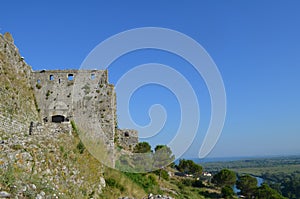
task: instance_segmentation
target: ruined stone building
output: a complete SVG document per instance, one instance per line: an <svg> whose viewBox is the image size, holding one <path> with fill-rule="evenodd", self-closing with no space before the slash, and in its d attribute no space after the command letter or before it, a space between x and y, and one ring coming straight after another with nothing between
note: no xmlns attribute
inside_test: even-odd
<svg viewBox="0 0 300 199"><path fill-rule="evenodd" d="M58 132L72 132L71 121L75 121L76 125L91 134L95 140L101 139L104 145L111 149L118 147L126 150L130 150L138 143L138 133L134 130L122 130L117 128L116 103L116 93L113 85L108 82L108 70L47 70L33 71L31 67L27 65L14 43L12 36L8 32L2 36L0 33L0 131L12 133L17 132L24 135L32 135L40 133L51 134Z"/></svg>
<svg viewBox="0 0 300 199"><path fill-rule="evenodd" d="M47 125L54 123L69 125L71 120L75 120L81 126L88 124L86 127L89 131L98 133L109 148L113 148L116 144L123 149L130 150L138 143L138 135L136 131L125 129L126 130L117 129L116 102L116 93L113 85L108 82L108 74L107 70L43 70L32 72L31 82L33 87L40 115L44 124Z"/></svg>

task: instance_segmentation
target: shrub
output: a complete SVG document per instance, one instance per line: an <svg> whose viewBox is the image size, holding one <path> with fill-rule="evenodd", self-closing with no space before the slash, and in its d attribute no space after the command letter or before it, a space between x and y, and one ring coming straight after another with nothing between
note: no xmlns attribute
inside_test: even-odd
<svg viewBox="0 0 300 199"><path fill-rule="evenodd" d="M234 194L234 193L233 189L229 186L226 186L222 188L221 192L223 197L226 198L232 198Z"/></svg>
<svg viewBox="0 0 300 199"><path fill-rule="evenodd" d="M126 190L125 187L120 184L114 179L113 178L109 178L105 180L107 185L111 187L119 189L122 193L123 192Z"/></svg>
<svg viewBox="0 0 300 199"><path fill-rule="evenodd" d="M204 187L204 183L203 185L202 181L198 180L194 180L192 184L193 187L195 187L199 188Z"/></svg>
<svg viewBox="0 0 300 199"><path fill-rule="evenodd" d="M85 148L85 147L81 140L80 140L79 144L78 142L76 149L77 148L80 154L82 154L84 152Z"/></svg>
<svg viewBox="0 0 300 199"><path fill-rule="evenodd" d="M183 179L182 182L183 185L188 186L192 186L193 182L193 180L189 179Z"/></svg>
<svg viewBox="0 0 300 199"><path fill-rule="evenodd" d="M169 180L169 175L167 171L162 169L161 169L154 171L155 174L166 180Z"/></svg>
<svg viewBox="0 0 300 199"><path fill-rule="evenodd" d="M128 177L134 182L138 185L142 187L146 192L150 191L152 188L158 184L155 177L152 175L151 174L147 176L148 175L137 173L129 173L125 172L124 174Z"/></svg>

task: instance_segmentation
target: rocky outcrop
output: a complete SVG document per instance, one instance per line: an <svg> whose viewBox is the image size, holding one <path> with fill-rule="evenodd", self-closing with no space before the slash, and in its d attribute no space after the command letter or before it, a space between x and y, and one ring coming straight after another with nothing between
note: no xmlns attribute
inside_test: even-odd
<svg viewBox="0 0 300 199"><path fill-rule="evenodd" d="M21 57L18 50L14 44L13 38L9 33L5 33L3 37L0 33L0 131L4 132L5 131L9 133L17 131L28 131L30 121L38 121L38 113L35 106L34 99L34 95L31 86L30 82L31 72L31 67L26 64L23 57Z"/></svg>
<svg viewBox="0 0 300 199"><path fill-rule="evenodd" d="M43 198L59 198L60 195L69 198L76 195L80 198L84 198L80 189L86 190L86 193L99 195L105 186L105 181L102 175L102 167L100 164L92 171L86 172L79 161L90 161L84 158L91 158L88 154L84 155L79 152L76 147L79 138L71 136L66 132L62 131L55 131L52 129L63 129L66 127L58 127L66 124L51 124L57 126L48 126L40 134L36 132L30 135L18 133L6 134L0 134L0 191L5 191L16 197ZM90 179L89 175L98 176Z"/></svg>

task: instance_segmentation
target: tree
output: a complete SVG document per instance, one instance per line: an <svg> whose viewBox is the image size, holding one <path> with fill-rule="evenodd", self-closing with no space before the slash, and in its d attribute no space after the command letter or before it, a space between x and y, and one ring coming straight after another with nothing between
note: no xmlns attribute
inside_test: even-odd
<svg viewBox="0 0 300 199"><path fill-rule="evenodd" d="M162 169L170 164L174 161L175 157L172 153L171 149L168 146L164 145L157 145L155 148L155 152L153 155L153 169L155 170L160 169L159 175L159 179L160 179L162 171Z"/></svg>
<svg viewBox="0 0 300 199"><path fill-rule="evenodd" d="M284 182L281 182L282 190L281 190L283 195L289 198L300 198L300 172L296 172L292 174L286 177L287 178L282 181Z"/></svg>
<svg viewBox="0 0 300 199"><path fill-rule="evenodd" d="M223 187L221 191L223 197L227 199L228 198L233 198L234 193L235 194L232 188L233 187L226 185L228 186Z"/></svg>
<svg viewBox="0 0 300 199"><path fill-rule="evenodd" d="M213 176L212 181L215 184L221 187L229 186L233 186L235 184L236 180L236 175L233 171L226 169L222 169L220 172Z"/></svg>
<svg viewBox="0 0 300 199"><path fill-rule="evenodd" d="M241 190L241 194L247 197L248 198L252 198L257 188L257 180L256 178L251 176L247 174L248 175L241 176L238 180L236 186L237 184L237 188Z"/></svg>
<svg viewBox="0 0 300 199"><path fill-rule="evenodd" d="M170 164L174 161L175 157L172 153L171 149L168 146L164 145L158 145L155 147L154 160L154 167L157 168L161 168L169 165Z"/></svg>
<svg viewBox="0 0 300 199"><path fill-rule="evenodd" d="M256 194L256 199L284 199L286 198L281 195L275 190L269 187L267 184L263 183L257 190L255 196Z"/></svg>
<svg viewBox="0 0 300 199"><path fill-rule="evenodd" d="M145 142L141 142L139 143L134 147L133 152L136 153L149 153L153 152L151 150L151 145L150 147L149 143Z"/></svg>
<svg viewBox="0 0 300 199"><path fill-rule="evenodd" d="M180 159L179 164L178 163L177 169L181 172L188 174L192 174L197 176L201 175L202 171L202 166L201 166L197 164L191 160Z"/></svg>
<svg viewBox="0 0 300 199"><path fill-rule="evenodd" d="M134 147L133 152L134 152L133 157L133 164L135 168L135 171L142 172L147 172L151 171L153 162L153 156L150 144L146 142L140 142Z"/></svg>

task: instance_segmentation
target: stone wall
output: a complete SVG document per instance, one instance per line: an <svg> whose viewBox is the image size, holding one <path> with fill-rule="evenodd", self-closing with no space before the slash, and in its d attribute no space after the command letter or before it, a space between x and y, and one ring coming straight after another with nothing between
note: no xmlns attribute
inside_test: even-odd
<svg viewBox="0 0 300 199"><path fill-rule="evenodd" d="M22 121L22 123L17 120L13 119L14 118L9 118L4 116L0 114L0 132L11 133L11 134L14 133L18 132L23 133L27 133L29 128L29 125L26 126Z"/></svg>
<svg viewBox="0 0 300 199"><path fill-rule="evenodd" d="M23 56L21 58L18 48L14 45L14 41L12 37L8 32L3 35L0 34L0 118L0 130L7 132L16 132L24 133L28 132L29 125L30 121L38 120L38 113L35 107L34 102L34 96L31 88L31 84L30 80L31 76L31 67L25 63Z"/></svg>
<svg viewBox="0 0 300 199"><path fill-rule="evenodd" d="M19 132L25 135L30 133L34 134L53 133L64 131L70 132L71 128L69 122L73 119L78 126L87 131L96 139L102 139L105 146L110 149L114 149L114 145L115 141L125 149L129 150L134 147L138 140L137 132L133 130L120 130L116 133L117 124L116 107L116 93L113 85L108 83L108 74L107 70L50 70L32 71L31 67L24 62L24 57L21 57L18 50L14 44L14 40L8 32L4 35L0 35L0 132L5 132L10 133ZM129 136L125 136L125 132L129 132Z"/></svg>
<svg viewBox="0 0 300 199"><path fill-rule="evenodd" d="M108 83L108 77L107 70L43 70L33 72L32 84L42 119L45 124L55 122L67 122L74 120L81 131L86 133L94 139L101 139L110 151L113 151L114 147L114 141L116 125L116 96L114 86Z"/></svg>
<svg viewBox="0 0 300 199"><path fill-rule="evenodd" d="M72 103L79 101L83 103L90 100L97 102L97 98L99 97L101 87L108 84L107 79L107 71L90 71L66 70L57 70L47 71L43 70L33 72L32 85L34 88L36 98L40 110L40 114L44 122L51 122L53 118L51 117L58 115L64 116L64 121L72 120L73 114L73 109L78 108L77 105L81 106L80 104Z"/></svg>
<svg viewBox="0 0 300 199"><path fill-rule="evenodd" d="M118 145L124 149L127 150L132 151L135 146L138 142L138 132L136 130L130 129L118 129L117 132L117 136L116 136L118 141Z"/></svg>
<svg viewBox="0 0 300 199"><path fill-rule="evenodd" d="M122 130L118 129L115 133L117 124L116 115L116 94L113 85L108 83L108 75L107 70L43 70L33 72L32 82L40 114L45 124L53 122L68 122L72 120L76 121L76 125L95 139L101 139L110 151L114 151L114 143L116 137L117 144L126 150L132 150L138 142L138 131L126 129Z"/></svg>
<svg viewBox="0 0 300 199"><path fill-rule="evenodd" d="M72 135L72 128L71 124L67 122L59 123L45 123L35 122L31 122L29 129L29 135L33 135L33 136L47 133L49 136L55 134L67 133L70 135Z"/></svg>

